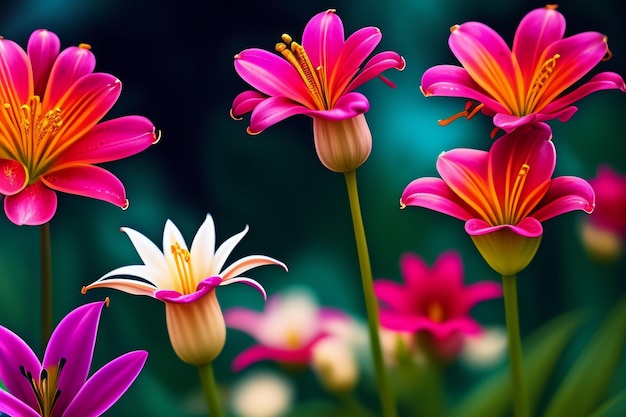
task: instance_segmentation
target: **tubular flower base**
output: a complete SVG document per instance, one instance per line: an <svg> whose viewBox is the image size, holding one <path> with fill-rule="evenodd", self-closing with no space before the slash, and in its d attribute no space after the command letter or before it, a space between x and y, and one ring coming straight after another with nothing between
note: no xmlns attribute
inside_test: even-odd
<svg viewBox="0 0 626 417"><path fill-rule="evenodd" d="M564 38L566 24L564 16L558 11L555 4L530 11L521 21L516 31L511 51L506 42L492 29L480 22L470 22L452 26L449 41L450 49L463 66L447 65L437 65L427 70L422 76L421 89L425 96L465 97L471 100L465 110L439 123L444 125L460 117L470 118L479 111L493 117L493 124L508 133L521 125L557 119L566 122L577 110L574 103L588 94L602 90L613 89L626 90L623 78L614 72L604 72L597 74L574 90L566 92L601 61L609 59L611 55L607 45L607 36L597 32L585 32ZM472 101L479 102L475 106Z"/></svg>
<svg viewBox="0 0 626 417"><path fill-rule="evenodd" d="M579 209L591 214L595 205L595 196L590 184L580 178L567 176L551 179L556 163L556 152L549 127L542 123L521 127L494 142L489 152L471 149L457 149L443 153L438 157L437 166L441 178L418 178L406 186L400 201L401 208L408 206L418 206L441 212L465 221L465 229L489 265L500 274L506 276L515 275L529 264L538 248L543 231L541 222L570 211Z"/></svg>
<svg viewBox="0 0 626 417"><path fill-rule="evenodd" d="M463 265L459 254L453 250L440 254L431 269L417 254L407 253L400 258L400 266L404 284L384 279L375 280L375 292L380 304L380 320L383 327L390 330L417 335L430 336L416 338L421 342L427 343L426 348L439 359L450 360L456 357L462 348L465 336L480 334L481 325L469 315L472 308L480 302L503 296L501 285L493 282L478 282L467 286L463 286Z"/></svg>
<svg viewBox="0 0 626 417"><path fill-rule="evenodd" d="M8 391L0 389L0 411L14 417L53 417L70 416L93 417L99 416L111 407L125 392L136 378L143 367L148 355L147 351L135 351L127 353L106 364L87 380L93 356L98 326L102 307L108 303L108 299L103 302L90 303L77 308L64 317L52 334L41 363L27 344L18 336L0 325L0 378L5 385Z"/></svg>
<svg viewBox="0 0 626 417"><path fill-rule="evenodd" d="M208 215L196 234L189 251L181 232L170 220L166 222L163 235L164 253L146 237L132 229L122 228L123 232L127 233L144 264L121 267L111 271L93 283L82 288L83 293L94 288L112 288L135 295L144 295L159 299L165 303L168 332L173 349L184 362L197 366L209 364L220 354L225 342L225 322L215 292L215 287L241 282L256 288L266 298L266 293L262 286L254 280L240 275L254 268L265 265L278 265L288 270L283 263L270 257L259 255L250 255L236 261L227 267L223 267L230 253L248 231L248 227L227 240L215 250L215 230L212 216ZM118 278L112 278L121 275L134 276L142 280Z"/></svg>
<svg viewBox="0 0 626 417"><path fill-rule="evenodd" d="M301 46L285 33L276 47L276 53L258 49L247 49L236 55L234 63L235 69L242 79L256 89L243 92L234 99L231 111L233 118L240 118L243 114L251 112L249 134L256 134L293 115L304 114L315 119L315 143L318 156L326 167L337 172L347 172L360 166L368 157L371 149L371 135L362 115L369 110L369 102L365 96L353 90L375 77L379 77L390 86L395 86L380 74L389 69L403 70L406 62L399 54L389 51L376 54L366 62L367 58L382 39L381 31L375 27L362 28L344 40L344 29L342 21L332 8L314 16L305 27ZM356 122L347 121L361 115Z"/></svg>
<svg viewBox="0 0 626 417"><path fill-rule="evenodd" d="M88 45L83 44L60 51L60 40L54 33L46 30L36 30L30 37L26 52L12 40L0 39L0 101L4 103L0 111L0 173L0 194L4 195L4 209L9 220L18 225L40 225L46 223L54 216L57 206L57 191L103 200L123 208L128 206L125 190L120 180L108 171L93 164L122 159L142 151L157 141L153 124L142 116L126 116L98 123L113 106L121 93L121 81L108 73L94 73L95 58Z"/></svg>

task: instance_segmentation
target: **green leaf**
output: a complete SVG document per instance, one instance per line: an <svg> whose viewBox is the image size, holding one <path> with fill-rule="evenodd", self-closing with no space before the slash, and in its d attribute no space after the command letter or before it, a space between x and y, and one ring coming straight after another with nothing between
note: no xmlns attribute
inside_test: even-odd
<svg viewBox="0 0 626 417"><path fill-rule="evenodd" d="M607 393L610 384L618 362L623 354L623 348L626 335L626 295L617 303L609 313L599 329L580 355L566 376L548 405L544 417L584 417L591 413Z"/></svg>
<svg viewBox="0 0 626 417"><path fill-rule="evenodd" d="M531 408L536 404L551 373L562 352L573 334L582 322L583 315L579 312L570 312L557 317L541 327L530 335L524 346L524 358L525 380ZM453 410L449 417L501 417L510 412L512 405L511 385L509 368L505 367L487 379L462 399Z"/></svg>
<svg viewBox="0 0 626 417"><path fill-rule="evenodd" d="M587 417L622 417L626 415L626 391L624 391L619 394L613 397L600 406L595 412Z"/></svg>

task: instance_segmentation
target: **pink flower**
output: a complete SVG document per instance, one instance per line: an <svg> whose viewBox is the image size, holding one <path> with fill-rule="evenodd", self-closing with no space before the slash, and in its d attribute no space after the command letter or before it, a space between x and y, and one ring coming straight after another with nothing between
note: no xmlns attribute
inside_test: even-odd
<svg viewBox="0 0 626 417"><path fill-rule="evenodd" d="M86 43L60 51L60 40L54 33L46 30L36 30L30 37L26 52L12 40L0 39L0 101L4 104L0 111L0 173L0 194L4 196L4 209L9 220L18 225L42 225L54 216L57 206L57 191L103 200L123 208L128 206L124 187L120 180L108 171L93 164L118 160L138 153L157 141L153 124L142 116L125 116L99 123L115 103L121 93L121 82L114 76L104 73L94 73L95 57Z"/></svg>
<svg viewBox="0 0 626 417"><path fill-rule="evenodd" d="M422 332L433 336L437 351L444 356L455 356L461 346L464 335L477 335L481 330L480 324L469 315L472 308L480 302L502 296L501 284L486 281L463 286L463 268L462 261L458 253L453 250L440 254L431 269L416 253L405 253L399 261L404 284L384 279L377 279L374 284L374 290L380 305L380 317L381 325L389 330L414 333Z"/></svg>
<svg viewBox="0 0 626 417"><path fill-rule="evenodd" d="M595 91L610 89L626 90L623 78L614 72L601 72L571 91L567 91L601 61L610 58L606 35L596 32L585 32L564 38L566 24L564 16L556 10L556 4L532 10L522 19L516 31L511 51L506 43L493 29L479 22L470 22L452 26L448 44L462 66L438 65L429 69L423 74L421 89L425 96L441 96L464 97L478 102L477 108L468 103L466 110L444 121L439 121L442 125L462 116L470 118L479 110L493 118L494 126L508 132L524 124L558 119L564 122L570 119L577 110L573 103Z"/></svg>
<svg viewBox="0 0 626 417"><path fill-rule="evenodd" d="M501 275L513 275L525 268L535 255L543 232L541 222L573 210L593 211L595 198L592 187L581 178L566 176L551 179L556 165L556 153L549 126L541 123L522 127L495 140L489 152L472 149L456 149L440 154L436 166L442 178L418 178L406 186L400 201L401 207L418 206L441 212L465 221L465 229L489 265Z"/></svg>
<svg viewBox="0 0 626 417"><path fill-rule="evenodd" d="M313 118L316 149L323 164L332 171L345 172L357 167L367 159L371 150L371 135L363 114L369 110L369 102L364 95L353 90L376 76L390 85L394 85L380 75L386 70L394 68L400 70L404 69L405 61L399 54L389 51L380 53L365 61L383 37L381 31L375 27L362 28L344 40L344 29L342 21L332 8L314 16L305 27L301 45L285 34L276 46L278 54L260 49L246 49L235 56L235 69L240 76L255 89L240 93L234 100L230 113L236 118L251 111L249 134L257 134L276 123L294 115L303 114Z"/></svg>
<svg viewBox="0 0 626 417"><path fill-rule="evenodd" d="M265 360L272 360L280 363L306 365L311 363L313 356L313 349L317 342L330 335L338 322L345 322L350 319L348 315L336 309L319 307L316 300L308 291L295 290L281 295L274 295L268 298L263 312L259 312L245 308L235 307L224 312L224 317L227 327L239 330L249 334L257 340L258 344L246 349L233 360L232 367L234 371L240 371L254 363Z"/></svg>

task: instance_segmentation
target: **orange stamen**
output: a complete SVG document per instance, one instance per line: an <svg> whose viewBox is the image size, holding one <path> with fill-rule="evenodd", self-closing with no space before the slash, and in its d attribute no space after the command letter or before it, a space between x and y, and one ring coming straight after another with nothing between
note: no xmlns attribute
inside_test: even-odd
<svg viewBox="0 0 626 417"><path fill-rule="evenodd" d="M455 120L460 119L458 118L464 117L468 120L475 116L482 108L485 105L482 103L473 103L472 101L468 101L465 106L465 110L462 111L442 120L438 120L438 124L441 126L446 126Z"/></svg>

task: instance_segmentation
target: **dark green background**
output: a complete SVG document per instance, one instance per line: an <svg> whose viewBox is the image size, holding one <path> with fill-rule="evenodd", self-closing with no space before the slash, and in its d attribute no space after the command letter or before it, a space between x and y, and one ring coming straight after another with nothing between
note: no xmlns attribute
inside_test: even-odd
<svg viewBox="0 0 626 417"><path fill-rule="evenodd" d="M214 216L219 243L249 225L251 229L229 260L252 254L265 254L286 262L289 273L274 267L260 268L248 273L264 285L270 295L295 285L309 285L323 304L337 306L364 318L359 271L344 179L321 166L314 152L311 120L303 116L291 118L254 137L246 134L247 119L236 123L228 116L233 97L248 87L233 70L233 55L248 47L271 49L284 31L299 41L305 24L315 13L335 7L349 34L364 26L379 26L384 37L376 51L397 50L408 61L404 72L390 71L385 74L398 85L394 91L375 79L361 88L372 104L367 116L374 138L373 154L358 171L359 188L374 277L399 279L398 259L404 251L414 251L431 263L443 251L454 248L462 253L467 282L500 278L483 261L458 220L420 208L399 209L398 201L404 187L416 177L436 175L435 160L439 152L457 147L489 148L490 121L480 115L469 121L460 120L445 128L435 122L460 110L464 99L424 98L418 90L422 73L431 65L457 62L446 45L450 25L479 19L499 31L510 45L519 18L543 2L381 0L377 1L293 2L283 0L205 3L193 1L45 0L0 3L0 34L25 46L31 31L44 27L59 34L63 47L89 42L97 59L96 70L115 74L123 83L122 96L108 117L137 113L149 117L162 133L162 142L133 157L104 165L124 181L130 202L128 211L91 199L59 194L59 209L51 223L55 322L78 305L110 296L112 305L103 312L93 369L129 350L146 349L151 353L141 376L108 415L195 416L199 388L196 370L178 360L168 343L163 306L158 300L98 289L81 296L81 287L116 267L140 261L121 226L136 228L161 246L163 225L168 218L178 225L189 244L207 212ZM577 228L586 215L576 212L546 222L544 240L533 263L518 276L522 334L526 335L551 318L573 309L590 308L600 319L624 292L624 258L612 265L597 265L584 254ZM624 123L625 96L617 90L593 94L579 102L579 111L567 124L552 122L558 155L557 175L594 176L597 165L605 162L626 174ZM0 323L20 334L31 346L39 347L39 230L35 227L17 227L0 215ZM593 2L561 2L559 9L568 21L567 35L593 29L607 34L614 59L600 64L592 73L608 70L626 74L626 29L621 1L597 0ZM231 358L253 341L237 331L229 331L224 351L214 364L217 381L226 387L238 377L229 370ZM218 288L218 297L224 309L238 304L261 310L261 297L244 285ZM447 376L452 399L483 377L453 366ZM483 324L504 324L502 301L495 300L476 307L474 314ZM586 342L587 333L576 339L570 355ZM624 363L615 388L626 386ZM300 385L300 395L307 397L305 385ZM316 387L308 395L322 395Z"/></svg>

